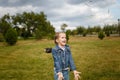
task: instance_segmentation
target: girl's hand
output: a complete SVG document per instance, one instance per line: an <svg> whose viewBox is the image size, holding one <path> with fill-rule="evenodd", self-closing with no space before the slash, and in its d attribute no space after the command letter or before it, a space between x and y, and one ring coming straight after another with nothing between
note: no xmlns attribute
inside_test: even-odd
<svg viewBox="0 0 120 80"><path fill-rule="evenodd" d="M82 73L80 72L79 72L75 70L72 72L74 72L74 76L75 80L79 80L80 79L80 75L78 75Z"/></svg>
<svg viewBox="0 0 120 80"><path fill-rule="evenodd" d="M64 78L62 72L58 72L57 74L58 76L58 80L64 80Z"/></svg>

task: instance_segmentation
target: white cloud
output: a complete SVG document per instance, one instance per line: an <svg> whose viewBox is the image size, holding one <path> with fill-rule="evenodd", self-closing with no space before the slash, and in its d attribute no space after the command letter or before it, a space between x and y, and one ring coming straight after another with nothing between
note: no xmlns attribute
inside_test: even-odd
<svg viewBox="0 0 120 80"><path fill-rule="evenodd" d="M0 13L0 17L1 17L5 14L9 14L8 13L11 15L13 15L17 13L21 13L25 11L30 12L31 11L35 11L36 13L36 10L40 9L38 7L34 7L30 5L25 5L27 6L17 7L0 7L0 12L1 12L3 13ZM41 9L42 9L42 8L41 7Z"/></svg>
<svg viewBox="0 0 120 80"><path fill-rule="evenodd" d="M64 23L68 24L68 27L69 25L71 29L73 29L77 26L81 25L85 26L92 25L101 25L105 24L110 23L109 21L113 22L112 21L113 17L111 14L108 14L108 9L104 8L106 9L104 9L97 7L92 7L84 4L74 5L66 4L66 5L59 9L54 9L53 12L58 15L56 16L58 17L50 19L54 22L52 22L57 28L57 30L59 26L60 28L60 25Z"/></svg>
<svg viewBox="0 0 120 80"><path fill-rule="evenodd" d="M4 14L8 14L8 13L13 15L14 14L18 11L17 10L16 8L4 7L0 7L0 13L1 11L0 16L1 18Z"/></svg>
<svg viewBox="0 0 120 80"><path fill-rule="evenodd" d="M68 26L67 30L68 29L73 29L80 25L86 26L91 25L101 25L109 23L115 23L115 19L117 19L114 17L116 13L113 14L113 12L108 13L109 7L110 9L113 5L117 4L117 6L119 6L117 2L117 0L57 0L45 0L41 1L25 0L0 0L0 17L8 13L12 15L17 13L21 13L25 11L29 12L32 11L37 12L44 11L47 16L48 20L55 26L56 30L56 31L60 31L60 26L64 23L66 23ZM117 15L119 15L118 12ZM114 8L116 8L115 6Z"/></svg>

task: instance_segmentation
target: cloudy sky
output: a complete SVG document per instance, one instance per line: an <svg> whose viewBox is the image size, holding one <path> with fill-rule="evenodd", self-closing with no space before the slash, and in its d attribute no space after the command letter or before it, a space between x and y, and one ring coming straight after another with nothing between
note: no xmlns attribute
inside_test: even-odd
<svg viewBox="0 0 120 80"><path fill-rule="evenodd" d="M117 19L120 18L120 0L0 0L0 17L1 17L5 14L10 13L8 14L13 15L17 13L22 13L24 11L30 12L33 11L39 13L37 12L43 11L47 16L47 18L56 29L56 31L58 31L60 30L60 26L64 23L68 25L67 29L75 29L76 27L81 25L86 27L90 26L99 25L110 24L117 23Z"/></svg>

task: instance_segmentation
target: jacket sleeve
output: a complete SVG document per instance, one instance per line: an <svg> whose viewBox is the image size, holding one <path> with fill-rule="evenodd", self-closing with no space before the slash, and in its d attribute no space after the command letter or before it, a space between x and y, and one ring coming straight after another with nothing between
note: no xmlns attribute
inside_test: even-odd
<svg viewBox="0 0 120 80"><path fill-rule="evenodd" d="M59 60L56 49L52 49L52 54L54 62L54 66L57 73L60 72L62 72L62 68L61 68Z"/></svg>
<svg viewBox="0 0 120 80"><path fill-rule="evenodd" d="M71 71L76 70L76 67L73 60L72 55L70 49L69 50L70 54L69 55L69 62L70 70L73 70Z"/></svg>

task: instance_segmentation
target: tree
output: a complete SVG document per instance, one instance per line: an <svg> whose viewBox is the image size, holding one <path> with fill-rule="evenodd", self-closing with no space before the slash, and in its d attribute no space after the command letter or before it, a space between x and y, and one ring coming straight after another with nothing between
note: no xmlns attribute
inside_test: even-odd
<svg viewBox="0 0 120 80"><path fill-rule="evenodd" d="M103 29L103 30L108 38L110 36L110 32L113 32L111 30L111 26L109 25L105 25Z"/></svg>
<svg viewBox="0 0 120 80"><path fill-rule="evenodd" d="M88 34L92 34L93 30L90 26L88 26L87 31Z"/></svg>
<svg viewBox="0 0 120 80"><path fill-rule="evenodd" d="M71 31L71 35L77 35L77 30L75 29Z"/></svg>
<svg viewBox="0 0 120 80"><path fill-rule="evenodd" d="M84 30L83 35L83 37L86 37L87 33L87 30Z"/></svg>
<svg viewBox="0 0 120 80"><path fill-rule="evenodd" d="M65 29L68 25L64 23L61 25L61 28L62 32L65 32Z"/></svg>
<svg viewBox="0 0 120 80"><path fill-rule="evenodd" d="M46 30L46 35L48 39L54 39L55 32L55 28L51 25L49 21L47 22L46 23L46 27L47 25Z"/></svg>
<svg viewBox="0 0 120 80"><path fill-rule="evenodd" d="M29 35L28 31L24 30L26 29L24 27L23 30L21 34L21 35L24 39L28 39Z"/></svg>
<svg viewBox="0 0 120 80"><path fill-rule="evenodd" d="M120 19L118 19L118 33L120 37Z"/></svg>
<svg viewBox="0 0 120 80"><path fill-rule="evenodd" d="M69 40L69 35L71 35L71 30L66 30L66 35L67 43Z"/></svg>
<svg viewBox="0 0 120 80"><path fill-rule="evenodd" d="M41 33L40 29L36 29L35 32L35 37L37 40L42 39L42 31Z"/></svg>
<svg viewBox="0 0 120 80"><path fill-rule="evenodd" d="M0 33L0 42L3 42L4 41L4 37L2 33Z"/></svg>
<svg viewBox="0 0 120 80"><path fill-rule="evenodd" d="M84 30L84 27L82 26L78 27L77 28L77 34L79 35L83 34Z"/></svg>
<svg viewBox="0 0 120 80"><path fill-rule="evenodd" d="M8 13L7 15L5 15L1 18L0 19L0 33L4 34L2 35L5 36L5 34L10 27L11 29L11 25L10 20L11 22L10 17Z"/></svg>
<svg viewBox="0 0 120 80"><path fill-rule="evenodd" d="M103 31L100 31L98 34L98 38L102 40L105 36Z"/></svg>
<svg viewBox="0 0 120 80"><path fill-rule="evenodd" d="M93 28L93 32L96 32L97 33L101 31L101 27L98 25L99 26L94 26Z"/></svg>
<svg viewBox="0 0 120 80"><path fill-rule="evenodd" d="M5 35L5 40L9 45L13 45L16 44L17 40L17 32L12 28L8 29L8 30Z"/></svg>
<svg viewBox="0 0 120 80"><path fill-rule="evenodd" d="M67 34L72 35L72 30L68 29L67 31L66 29L66 33L69 33Z"/></svg>
<svg viewBox="0 0 120 80"><path fill-rule="evenodd" d="M18 13L15 15L10 16L9 14L3 16L0 20L0 31L4 36L6 32L9 28L13 27L11 28L13 28L17 31L18 35L19 36L20 36L27 39L26 37L32 37L34 36L37 29L39 28L42 38L46 38L50 37L48 38L53 38L54 32L55 34L55 30L53 26L54 25L50 25L52 24L47 20L47 16L43 13L45 12L36 13L32 12L25 12L21 13ZM21 26L22 26L22 28L18 27Z"/></svg>

